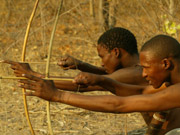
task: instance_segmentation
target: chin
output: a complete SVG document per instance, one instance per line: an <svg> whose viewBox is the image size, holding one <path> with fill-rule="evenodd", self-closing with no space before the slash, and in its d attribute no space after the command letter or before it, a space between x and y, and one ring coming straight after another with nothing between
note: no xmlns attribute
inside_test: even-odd
<svg viewBox="0 0 180 135"><path fill-rule="evenodd" d="M161 87L161 83L160 85L158 84L152 84L153 88L155 88L156 89Z"/></svg>
<svg viewBox="0 0 180 135"><path fill-rule="evenodd" d="M108 72L105 73L110 74L114 72L112 72L106 71Z"/></svg>
<svg viewBox="0 0 180 135"><path fill-rule="evenodd" d="M157 89L158 88L160 87L158 86L154 86L153 84L153 88Z"/></svg>
<svg viewBox="0 0 180 135"><path fill-rule="evenodd" d="M113 73L114 72L110 70L106 70L106 73L109 74Z"/></svg>

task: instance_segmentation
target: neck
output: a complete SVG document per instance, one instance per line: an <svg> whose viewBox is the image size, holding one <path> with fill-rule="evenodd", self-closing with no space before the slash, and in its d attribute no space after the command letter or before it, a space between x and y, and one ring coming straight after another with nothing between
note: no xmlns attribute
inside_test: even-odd
<svg viewBox="0 0 180 135"><path fill-rule="evenodd" d="M133 55L128 54L126 55L121 59L128 59L128 61L122 60L125 62L122 63L123 67L129 67L137 65L139 62L139 58L138 54L135 54Z"/></svg>
<svg viewBox="0 0 180 135"><path fill-rule="evenodd" d="M180 83L180 63L178 62L177 61L174 65L174 69L172 71L170 76L171 84L173 84Z"/></svg>

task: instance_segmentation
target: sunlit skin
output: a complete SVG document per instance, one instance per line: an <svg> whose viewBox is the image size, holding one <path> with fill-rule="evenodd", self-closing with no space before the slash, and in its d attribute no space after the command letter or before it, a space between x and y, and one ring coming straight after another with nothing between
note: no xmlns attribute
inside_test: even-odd
<svg viewBox="0 0 180 135"><path fill-rule="evenodd" d="M123 64L121 65L125 65L128 67L127 68L121 69L110 74L110 76L117 77L117 81L119 78L120 82L126 81L124 82L136 82L135 85L138 81L138 77L134 77L137 76L134 74L139 74L140 77L141 75L141 70L140 70L136 67L135 66L129 67L128 66L132 64L133 65L137 64L138 59L136 60L135 60L128 55L127 52L121 50L122 56L121 61ZM30 87L31 84L25 80L21 82L27 83L26 85L22 86L31 89L36 89L36 94L31 92L26 94L30 96L34 95L43 98L47 100L56 101L61 101L56 97L52 99L52 97L55 93L55 95L59 95L55 87L56 86L57 88L57 85L54 86L53 82L45 81L36 78L32 83L33 87ZM115 64L114 63L109 66L103 66L111 72L115 69L115 65L121 60L116 59L117 50L108 51L106 48L101 47L100 49L99 47L99 53L101 57L106 58L103 62L103 63L107 63L105 62L109 60L108 59L114 60ZM34 72L28 72L24 69L32 70L25 64L21 64L17 62L9 62L7 61L5 62L11 64L14 71L17 76L22 76L22 74L27 73L33 73L31 74L37 76L39 75ZM120 96L126 96L140 94L145 93L141 91L143 90L131 90L129 91L126 89L121 88L120 90L114 88L109 85L108 88L113 93ZM76 103L72 100L70 104L87 109L98 111L103 111L101 107L100 106L105 106L106 104L106 99L104 103L104 99L100 99L103 101L104 105L103 104L99 104L99 107L92 108L86 107L88 108L85 107L85 103L90 104L89 100L88 103L86 101L82 106L78 103L82 103L81 99L80 102ZM80 74L78 77L84 81L81 83L86 83L86 85L90 85L95 83L97 81L99 81L98 77L94 75L89 78L85 77L82 73L82 77L84 78L80 78ZM69 88L70 85L73 89L77 90L78 89L72 87L76 86L76 84L72 85L68 83L66 84ZM156 63L158 65L154 65L155 61L152 62L154 68L157 67L159 68L158 64L158 60ZM178 114L179 113L172 113L172 117L168 118L172 121L171 122L175 121L170 119L174 118L173 114ZM136 89L142 89L145 87L137 86ZM154 69L153 74L154 72L156 76L156 73L160 74L159 72ZM66 95L63 100L66 100L68 94L66 92L65 96ZM83 99L82 100L87 97L82 96L78 97ZM104 52L105 56L101 56L101 52ZM37 89L46 90L44 91L38 91ZM67 104L70 102L63 101L63 102ZM179 125L174 123L177 123L175 122L171 124L174 125ZM153 76L151 80L156 80ZM124 58L129 58L129 61L128 61ZM144 66L148 66L147 65L140 63ZM113 101L117 98L113 96L112 98L115 98ZM90 82L87 81L87 79L90 79ZM104 96L105 99L110 97L108 97ZM39 82L38 83L38 84L34 82L35 81ZM139 82L141 82L141 79L139 79ZM94 99L101 98L97 96L98 97ZM152 86L159 87L155 85L154 85ZM113 59L110 58L111 55ZM149 80L146 76L143 77L145 77ZM94 82L91 82L92 79ZM127 63L127 62L129 62L131 63ZM92 101L91 98L90 101Z"/></svg>
<svg viewBox="0 0 180 135"><path fill-rule="evenodd" d="M157 135L162 135L172 129L180 127L180 116L179 118L180 110L180 101L179 103L180 95L179 88L180 90L180 60L179 56L180 52L179 43L169 38L166 41L167 36L161 36L156 36L156 38L151 41L151 40L146 43L141 50L140 55L140 63L143 67L137 66L139 60L138 55L135 50L135 54L131 55L128 52L121 48L115 48L111 50L106 49L103 44L99 44L97 49L100 57L102 58L102 67L97 67L76 59L72 57L68 57L61 59L58 65L64 68L71 69L77 68L80 70L85 71L78 74L71 83L57 82L49 81L42 79L42 75L38 76L38 73L34 72L27 72L27 70L31 71L30 67L17 62L5 61L5 63L11 64L16 76L23 76L28 78L28 80L20 80L20 87L31 90L24 93L28 96L36 96L51 101L63 103L74 106L94 111L118 113L131 112L143 112L162 111L172 109L169 114L166 120L167 120L169 124L164 123L162 133ZM57 88L69 90L73 91L79 85L84 85L92 88L84 91L90 91L94 88L101 88L104 90L108 90L115 95L84 95L60 91ZM155 88L159 88L164 83L169 84L164 87L154 90L148 90L148 86L144 85L145 79ZM148 124L152 117L149 117L146 122ZM108 74L102 76L97 74ZM160 37L161 37L161 40L155 40ZM145 46L147 45L154 45L152 46ZM165 46L163 50L161 48ZM81 87L80 90L82 92Z"/></svg>
<svg viewBox="0 0 180 135"><path fill-rule="evenodd" d="M110 98L112 101L112 103L117 100L115 96L112 97L112 99L108 96L99 97L99 96L96 97L96 96L92 99L88 99L90 97L81 95L82 96L74 95L67 93L61 93L60 95L59 91L57 91L52 81L45 81L39 78L35 78L30 76L26 76L29 77L31 79L33 79L32 83L29 81L25 80L21 80L22 83L24 83L24 85L20 87L22 87L30 89L35 89L35 93L33 92L31 92L27 93L27 96L37 96L43 98L47 100L61 102L68 104L74 105L78 107L81 107L87 109L98 111L103 111L101 106L105 106L103 108L107 105L106 102L109 104L106 100L106 99ZM142 91L141 90L139 91L138 89L143 89L143 87L136 86L137 92L136 90L132 90L132 92L131 92L126 89L121 88L120 90L116 89L112 90L111 92L118 95L127 95L141 94ZM14 71L20 75L23 71L24 73L24 68L27 68L27 66L21 66L27 64L20 64L16 62L8 61L5 62L11 64ZM89 85L93 84L97 81L98 83L99 79L98 80L99 76L94 75L88 78L86 77L81 78L79 74L76 78L82 79L83 83L90 83L89 84ZM92 105L90 105L92 100L98 100L98 102L101 102L102 101L102 105L101 103L96 106L98 107L89 107ZM170 121L173 122L171 125L177 125L178 127L178 123L174 122L173 118L175 117L172 115L179 114L174 112L171 116L170 114ZM108 89L112 89L114 86L112 87L107 83L103 83L108 85ZM69 96L73 96L71 101L67 101L67 100ZM130 102L126 103L133 107L135 105L131 105L129 104L134 102L130 101ZM108 106L106 111L111 110L111 106L109 109ZM122 110L124 113L124 111L128 111L130 108L128 109L127 107L127 110ZM83 101L82 100L86 100L86 98L87 98L87 102ZM86 80L90 78L89 82ZM131 89L134 89L132 88L134 87L130 86ZM168 130L172 128L170 126ZM58 95L54 97L53 95ZM63 99L58 99L61 97ZM142 107L145 105L141 105ZM97 99L100 99L98 98L102 99L100 100ZM72 99L76 98L75 99L75 100ZM75 101L76 99L77 103ZM78 98L81 98L81 100L80 99ZM88 105L87 107L85 106ZM177 120L178 116L176 119ZM32 88L31 86L32 84Z"/></svg>
<svg viewBox="0 0 180 135"><path fill-rule="evenodd" d="M102 61L102 64L101 65L105 70L108 74L112 73L118 69L121 69L122 67L120 60L119 52L118 48L114 48L113 50L109 51L108 49L101 45L98 45L97 48L98 54Z"/></svg>
<svg viewBox="0 0 180 135"><path fill-rule="evenodd" d="M143 71L142 75L149 83L151 85L155 88L159 88L163 83L164 82L169 81L169 78L166 77L169 75L168 69L167 71L168 66L165 62L165 60L161 60L156 58L153 58L149 52L142 52L140 55L140 61L142 68L143 66Z"/></svg>
<svg viewBox="0 0 180 135"><path fill-rule="evenodd" d="M118 81L118 78L120 82L130 82L130 83L134 82L134 84L138 84L140 81L141 83L144 81L141 76L141 69L138 67L132 66L132 67L120 69L120 70L113 72L115 73L110 74L111 77L117 78ZM32 72L27 64L22 64L15 62L6 61L6 63L7 63L11 64L14 71L17 76L22 76L23 73L31 73L36 76L40 77L42 76L36 73L37 72ZM121 89L116 91L112 90L111 92L117 95L122 96L124 96L140 94L142 93L141 89L140 91L136 91L132 90L129 91L125 89ZM124 50L123 53L123 57L122 62L126 64L124 65L132 65L130 64L131 62L133 66L134 65L136 65L138 60L134 59L139 57L131 58ZM102 48L99 49L98 53L101 54L101 52L104 52L105 56L102 56L106 58L107 57L116 54L114 52L110 54L110 53L107 49L102 47ZM65 87L73 87L70 89L74 89L77 90L76 85L77 84L68 84L70 83L63 82L63 85L65 85ZM38 96L47 100L52 100L49 96L50 95L52 95L52 93L48 94L48 97L46 96L42 97L42 96L39 92ZM90 79L96 81L96 76L91 77ZM92 88L89 86L90 89L94 88L95 89L97 90L99 88L92 86ZM148 89L148 93L155 92L155 91L151 89L150 92ZM84 89L86 91L90 91L87 89L83 88L82 87L82 92L83 90ZM130 63L127 63L126 60L128 58ZM113 66L109 66L110 70ZM40 80L39 84L43 83ZM49 86L50 85L52 84L47 82ZM24 68L28 70L29 71L24 70ZM47 89L50 89L48 85ZM110 90L113 87L109 87ZM114 60L116 57L113 56ZM62 90L62 85L60 87ZM45 92L48 93L49 93L49 91ZM56 85L57 87L57 83L55 83ZM118 62L118 61L119 60L115 61ZM42 85L38 86L39 87ZM87 79L86 77L85 79ZM142 88L144 88L143 86ZM147 93L146 91L145 93ZM74 87L76 88L73 88ZM31 93L30 94L31 96Z"/></svg>

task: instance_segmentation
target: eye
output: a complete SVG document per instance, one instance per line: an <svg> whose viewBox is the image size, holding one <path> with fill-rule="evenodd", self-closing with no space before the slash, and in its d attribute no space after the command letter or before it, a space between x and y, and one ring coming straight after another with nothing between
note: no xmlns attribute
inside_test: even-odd
<svg viewBox="0 0 180 135"><path fill-rule="evenodd" d="M103 55L99 55L100 58L103 58Z"/></svg>
<svg viewBox="0 0 180 135"><path fill-rule="evenodd" d="M149 67L147 67L147 66L143 66L144 69Z"/></svg>

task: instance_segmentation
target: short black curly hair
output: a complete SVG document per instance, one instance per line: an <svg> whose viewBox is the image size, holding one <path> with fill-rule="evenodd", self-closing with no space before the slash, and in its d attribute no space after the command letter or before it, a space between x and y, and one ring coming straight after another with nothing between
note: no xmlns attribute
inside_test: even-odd
<svg viewBox="0 0 180 135"><path fill-rule="evenodd" d="M180 59L180 45L178 41L174 38L170 36L166 35L165 35L159 34L161 35L157 35L152 38L145 43L142 47L140 51L141 52L146 51L150 52L153 56L153 57L162 59L170 57L172 57L176 59Z"/></svg>
<svg viewBox="0 0 180 135"><path fill-rule="evenodd" d="M132 55L133 54L138 54L137 43L135 36L128 30L120 27L115 27L111 29L110 29L102 34L98 40L98 45L102 45L104 46L110 51L115 48L117 47L118 48L122 48L128 52L128 53Z"/></svg>

